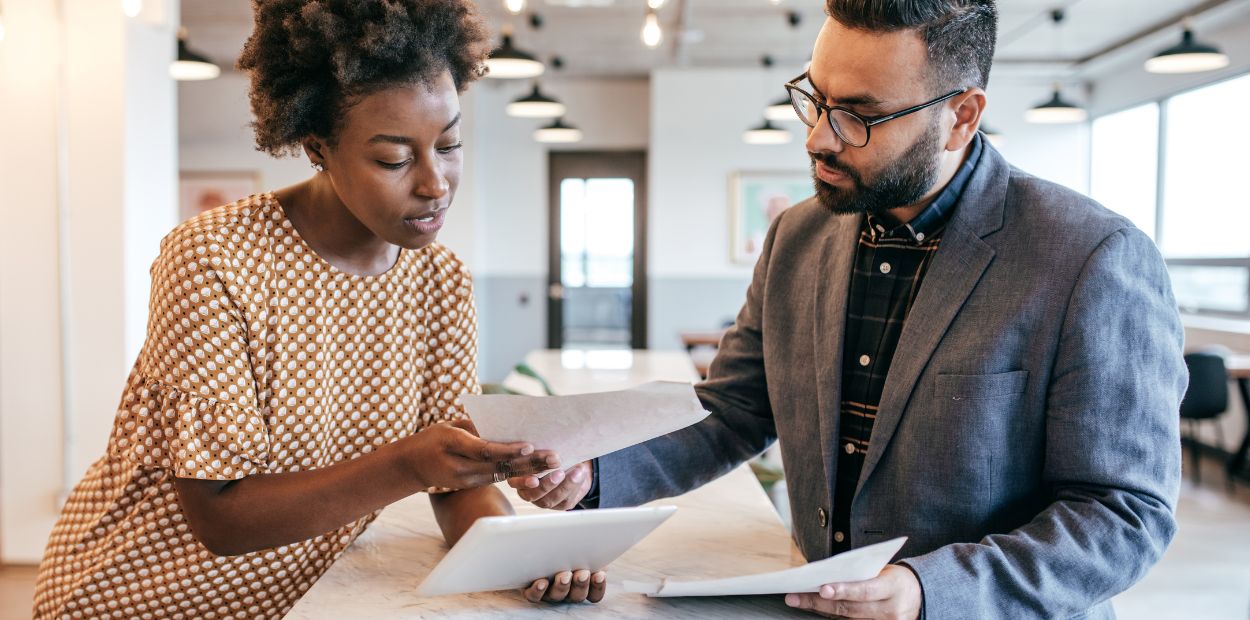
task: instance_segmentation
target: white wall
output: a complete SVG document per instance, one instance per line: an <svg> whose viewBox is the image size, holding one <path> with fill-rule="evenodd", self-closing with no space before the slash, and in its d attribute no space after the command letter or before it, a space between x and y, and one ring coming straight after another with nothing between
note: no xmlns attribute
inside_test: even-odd
<svg viewBox="0 0 1250 620"><path fill-rule="evenodd" d="M103 452L128 368L144 332L147 298L147 269L159 231L173 222L174 90L167 68L172 58L177 5L152 0L138 19L124 19L119 5L88 0L20 0L5 2L8 37L0 47L0 168L0 207L5 222L0 259L0 500L0 562L37 562L59 507L58 499Z"/></svg>

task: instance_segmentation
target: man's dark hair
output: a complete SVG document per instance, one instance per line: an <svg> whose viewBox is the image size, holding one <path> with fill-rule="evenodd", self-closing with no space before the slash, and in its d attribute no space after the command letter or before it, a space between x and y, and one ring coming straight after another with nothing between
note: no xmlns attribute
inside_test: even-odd
<svg viewBox="0 0 1250 620"><path fill-rule="evenodd" d="M934 84L940 91L964 87L986 87L995 49L997 30L997 13L995 0L826 0L826 10L829 16L847 28L876 32L915 31L926 44Z"/></svg>
<svg viewBox="0 0 1250 620"><path fill-rule="evenodd" d="M477 77L489 50L488 33L471 3L466 0L254 0L255 28L238 61L238 68L251 74L250 98L258 150L277 155L296 152L304 136L320 136L333 145L336 126L349 106L360 97L392 87L431 82L444 71L449 71L460 92Z"/></svg>

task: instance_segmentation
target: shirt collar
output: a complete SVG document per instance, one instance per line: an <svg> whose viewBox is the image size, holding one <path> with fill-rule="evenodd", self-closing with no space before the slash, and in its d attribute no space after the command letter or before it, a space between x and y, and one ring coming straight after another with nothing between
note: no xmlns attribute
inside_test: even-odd
<svg viewBox="0 0 1250 620"><path fill-rule="evenodd" d="M908 223L900 225L888 218L877 217L871 214L867 215L867 224L874 237L904 237L917 243L921 243L932 237L948 222L956 204L977 166L983 150L981 137L978 132L971 143L972 148L952 179L930 204Z"/></svg>

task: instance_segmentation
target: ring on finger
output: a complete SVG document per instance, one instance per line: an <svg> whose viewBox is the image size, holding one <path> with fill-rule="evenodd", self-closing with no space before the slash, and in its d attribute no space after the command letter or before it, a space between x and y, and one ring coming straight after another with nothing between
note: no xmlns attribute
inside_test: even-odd
<svg viewBox="0 0 1250 620"><path fill-rule="evenodd" d="M501 471L497 471L492 474L492 479L493 483L500 483L504 481L507 477L505 473Z"/></svg>

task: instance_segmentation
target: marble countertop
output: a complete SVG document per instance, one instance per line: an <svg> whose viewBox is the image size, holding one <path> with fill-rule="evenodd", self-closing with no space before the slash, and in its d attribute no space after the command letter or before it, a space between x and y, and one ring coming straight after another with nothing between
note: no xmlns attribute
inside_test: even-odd
<svg viewBox="0 0 1250 620"><path fill-rule="evenodd" d="M609 567L609 591L598 605L533 605L515 591L423 598L414 595L415 588L447 551L426 496L413 496L387 507L376 521L317 582L286 617L293 619L369 618L377 619L458 618L490 619L560 617L595 618L754 618L811 617L786 607L781 596L653 599L619 591L622 579L653 579L666 575L687 579L705 579L779 570L804 563L773 507L746 466L685 496L656 503L678 505L677 514ZM521 501L510 488L500 485L522 515L540 510Z"/></svg>

